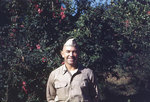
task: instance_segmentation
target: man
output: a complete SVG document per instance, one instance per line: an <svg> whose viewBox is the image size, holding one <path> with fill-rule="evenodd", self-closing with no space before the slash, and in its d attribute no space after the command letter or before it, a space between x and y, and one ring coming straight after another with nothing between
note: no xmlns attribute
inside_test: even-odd
<svg viewBox="0 0 150 102"><path fill-rule="evenodd" d="M48 102L98 102L98 91L96 83L92 70L88 69L90 68L85 68L81 65L78 62L78 60L79 50L76 42L74 38L70 39L65 43L61 52L62 57L64 58L64 65L63 65L51 72L51 73L48 80L47 85L46 95L47 99Z"/></svg>

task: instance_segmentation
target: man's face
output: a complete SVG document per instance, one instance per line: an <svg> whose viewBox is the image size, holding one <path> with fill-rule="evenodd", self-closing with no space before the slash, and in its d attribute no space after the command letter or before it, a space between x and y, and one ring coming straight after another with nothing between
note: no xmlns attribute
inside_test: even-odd
<svg viewBox="0 0 150 102"><path fill-rule="evenodd" d="M64 46L62 51L61 54L64 59L65 64L70 64L68 65L75 66L77 64L78 56L78 52L76 47L72 46Z"/></svg>

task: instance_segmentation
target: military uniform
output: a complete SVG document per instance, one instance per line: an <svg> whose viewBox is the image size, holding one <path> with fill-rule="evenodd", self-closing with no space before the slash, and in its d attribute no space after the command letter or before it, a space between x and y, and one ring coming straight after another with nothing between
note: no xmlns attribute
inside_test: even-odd
<svg viewBox="0 0 150 102"><path fill-rule="evenodd" d="M97 102L98 100L98 90L93 72L92 70L88 68L84 68L84 67L80 65L77 69L77 71L72 75L67 69L65 65L63 65L53 71L51 73L48 80L47 84L47 88L46 92L47 100L49 102Z"/></svg>

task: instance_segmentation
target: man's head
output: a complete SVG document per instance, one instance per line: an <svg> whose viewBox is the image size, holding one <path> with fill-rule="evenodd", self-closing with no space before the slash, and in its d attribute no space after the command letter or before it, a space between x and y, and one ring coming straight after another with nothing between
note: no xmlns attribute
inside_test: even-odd
<svg viewBox="0 0 150 102"><path fill-rule="evenodd" d="M64 59L64 63L68 65L75 66L77 65L78 57L78 47L76 42L74 38L67 40L63 47L63 50L62 48L61 54Z"/></svg>

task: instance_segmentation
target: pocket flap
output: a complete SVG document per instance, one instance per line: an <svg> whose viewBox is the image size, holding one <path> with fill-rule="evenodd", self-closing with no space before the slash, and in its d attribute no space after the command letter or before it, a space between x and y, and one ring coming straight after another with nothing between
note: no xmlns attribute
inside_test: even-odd
<svg viewBox="0 0 150 102"><path fill-rule="evenodd" d="M55 84L55 88L62 88L67 86L67 83L65 82L58 82L56 83Z"/></svg>

